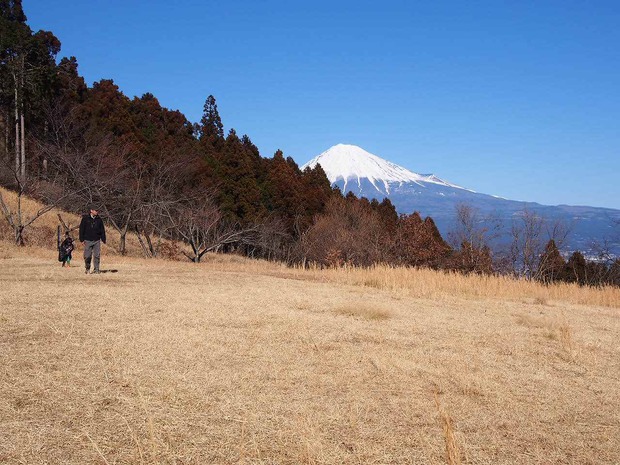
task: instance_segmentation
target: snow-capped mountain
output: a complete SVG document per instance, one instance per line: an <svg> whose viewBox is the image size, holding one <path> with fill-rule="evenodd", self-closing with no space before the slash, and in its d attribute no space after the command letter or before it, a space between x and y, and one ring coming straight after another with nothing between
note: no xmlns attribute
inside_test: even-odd
<svg viewBox="0 0 620 465"><path fill-rule="evenodd" d="M376 195L374 190L383 195L389 195L391 188L401 186L406 183L414 183L423 187L427 183L462 189L461 187L448 183L433 175L421 175L374 155L355 145L338 144L325 151L305 164L302 168L313 167L320 164L332 184L342 183L341 189L345 192L352 191L358 194L363 194L365 185L369 182L374 189L370 189L369 195Z"/></svg>
<svg viewBox="0 0 620 465"><path fill-rule="evenodd" d="M444 238L454 228L456 208L457 204L467 204L477 209L482 216L490 215L501 220L504 225L504 233L508 234L514 218L519 216L525 208L551 221L560 220L573 229L565 246L565 250L575 250L590 251L593 242L613 238L614 232L612 228L613 220L620 221L620 210L579 206L548 206L530 202L515 201L481 193L449 183L434 175L419 174L370 153L355 145L338 144L317 156L304 165L302 169L320 164L331 183L339 187L344 194L351 191L358 196L381 199L387 197L392 201L399 213L411 213L418 210L423 216L432 216ZM620 255L620 237L613 244L614 251Z"/></svg>

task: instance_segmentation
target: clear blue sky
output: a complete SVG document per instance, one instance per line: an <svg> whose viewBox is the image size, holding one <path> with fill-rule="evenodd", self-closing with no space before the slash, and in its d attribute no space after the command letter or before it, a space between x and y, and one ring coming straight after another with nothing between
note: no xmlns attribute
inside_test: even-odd
<svg viewBox="0 0 620 465"><path fill-rule="evenodd" d="M485 193L550 204L582 204L620 208L620 1L391 1L285 1L119 0L60 1L23 0L31 28L52 30L64 45L60 56L76 56L88 84L103 78L113 78L128 97L152 91L165 107L181 110L191 121L199 121L206 96L215 95L226 130L234 127L239 134L247 133L265 156L271 157L278 147L301 164L337 143L352 143L419 173L434 173L449 181Z"/></svg>

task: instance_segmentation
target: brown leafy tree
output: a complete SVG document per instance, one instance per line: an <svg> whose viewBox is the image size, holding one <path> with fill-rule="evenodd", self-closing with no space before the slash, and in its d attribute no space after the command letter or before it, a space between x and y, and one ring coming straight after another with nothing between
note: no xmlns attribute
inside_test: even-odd
<svg viewBox="0 0 620 465"><path fill-rule="evenodd" d="M394 245L395 244L394 255L398 263L410 266L428 266L434 268L438 268L442 266L451 250L450 246L442 239L432 219L428 217L423 221L418 211L410 215L401 215L397 223Z"/></svg>
<svg viewBox="0 0 620 465"><path fill-rule="evenodd" d="M328 201L325 213L318 215L315 222L299 242L303 246L301 262L309 261L329 266L337 266L346 264L366 266L384 261L386 257L383 245L383 229L378 213L372 210L368 201L364 199L358 199L351 195L345 198L333 197Z"/></svg>

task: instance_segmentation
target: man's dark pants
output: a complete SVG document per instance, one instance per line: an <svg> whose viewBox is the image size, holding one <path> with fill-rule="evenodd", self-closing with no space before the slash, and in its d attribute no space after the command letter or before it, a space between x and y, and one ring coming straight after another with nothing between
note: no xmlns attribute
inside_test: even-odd
<svg viewBox="0 0 620 465"><path fill-rule="evenodd" d="M93 241L86 240L84 243L84 252L85 266L87 271L90 270L91 262L92 257L94 256L94 270L95 272L99 271L100 260L101 240Z"/></svg>

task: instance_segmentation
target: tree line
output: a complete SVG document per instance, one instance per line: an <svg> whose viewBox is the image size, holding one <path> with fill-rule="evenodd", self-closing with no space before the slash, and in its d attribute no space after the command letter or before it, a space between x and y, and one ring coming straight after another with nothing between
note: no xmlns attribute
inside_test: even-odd
<svg viewBox="0 0 620 465"><path fill-rule="evenodd" d="M47 206L30 218L24 218L19 205L12 210L0 194L0 209L13 231L16 244L26 244L28 227L41 215L56 206L75 212L84 211L87 204L97 204L106 221L120 236L119 253L127 253L127 235L135 234L146 258L159 256L168 239L185 242L184 255L197 263L210 251L231 252L294 264L315 263L324 266L367 266L377 263L482 273L504 272L547 282L560 280L591 284L619 283L617 259L604 264L591 262L576 254L565 263L556 246L557 235L550 234L547 243L541 246L541 226L534 232L531 217L523 229L513 228L515 235L506 253L495 253L491 247L492 231L481 227L474 210L463 205L458 212L458 224L448 242L441 236L432 218L418 214L398 215L390 200L370 200L334 189L320 166L302 171L293 159L279 150L270 158L263 157L248 135L239 136L233 128L225 133L215 97L207 96L200 121L192 124L181 112L163 107L152 93L129 99L110 78L87 85L80 75L76 57L56 59L62 46L52 32L30 30L20 0L0 0L0 152L0 183L16 192L19 200L25 194L42 200Z"/></svg>

